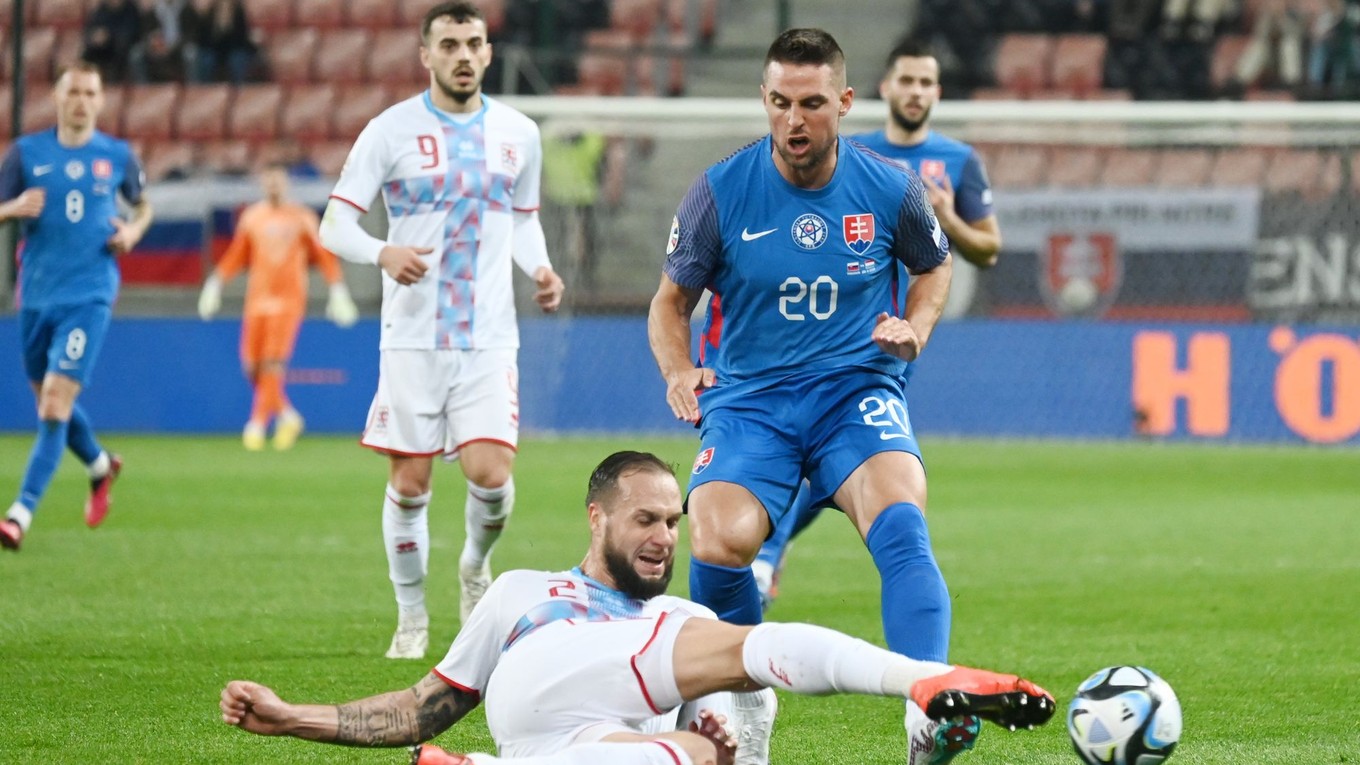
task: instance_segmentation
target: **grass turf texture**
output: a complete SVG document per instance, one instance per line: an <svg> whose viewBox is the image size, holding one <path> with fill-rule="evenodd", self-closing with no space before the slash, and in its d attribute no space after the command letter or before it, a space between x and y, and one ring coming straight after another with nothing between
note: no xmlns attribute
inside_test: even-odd
<svg viewBox="0 0 1360 765"><path fill-rule="evenodd" d="M225 680L246 677L272 685L287 701L337 702L410 685L438 660L457 629L456 558L462 540L462 486L457 467L438 465L431 519L431 654L424 663L383 659L396 616L380 541L379 508L386 463L344 440L306 436L293 452L246 454L234 438L106 438L127 461L106 526L89 532L79 517L87 483L74 459L67 456L21 553L0 555L0 762L404 763L401 750L358 750L248 735L219 723L216 698ZM1356 451L1188 446L963 442L930 440L932 535L954 599L953 660L1027 674L1057 694L1062 711L1078 681L1099 667L1119 663L1146 664L1172 682L1185 708L1186 731L1173 764L1360 763L1360 721L1354 709L1360 674L1356 614L1360 612L1360 480ZM495 556L496 568L566 568L578 562L589 538L581 504L588 472L606 453L622 447L652 449L685 468L693 457L692 440L529 440L520 451L515 517ZM881 644L877 573L848 523L829 513L796 542L771 619L819 622ZM873 698L782 696L772 755L774 763L901 763L904 750L899 704ZM1041 731L1011 735L992 728L963 764L1074 765L1061 716ZM14 493L31 440L27 435L0 436L0 492ZM453 750L490 748L480 709L437 740ZM678 555L674 591L686 590L686 555Z"/></svg>

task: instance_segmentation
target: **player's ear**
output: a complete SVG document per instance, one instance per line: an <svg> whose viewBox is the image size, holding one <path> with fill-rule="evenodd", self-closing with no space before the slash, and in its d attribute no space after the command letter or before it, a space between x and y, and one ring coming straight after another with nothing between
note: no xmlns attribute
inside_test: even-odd
<svg viewBox="0 0 1360 765"><path fill-rule="evenodd" d="M842 118L847 115L852 105L854 97L854 91L853 87L847 87L842 93L839 100L840 104L839 109L839 114Z"/></svg>

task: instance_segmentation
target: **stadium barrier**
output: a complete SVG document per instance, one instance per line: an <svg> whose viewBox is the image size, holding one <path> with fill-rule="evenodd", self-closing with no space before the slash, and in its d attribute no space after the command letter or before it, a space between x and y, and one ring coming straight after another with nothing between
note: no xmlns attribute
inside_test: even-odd
<svg viewBox="0 0 1360 765"><path fill-rule="evenodd" d="M936 435L1084 439L1155 439L1360 445L1360 330L1238 324L1163 324L1134 322L986 320L949 321L938 330L912 378L908 394L913 422L924 440ZM249 392L237 364L238 321L117 318L83 401L101 430L181 433L238 432L249 409ZM522 422L526 433L685 434L693 429L675 421L664 402L664 389L647 346L645 321L639 317L526 318L520 357ZM309 319L302 332L290 378L290 394L313 432L360 433L376 382L378 323L369 319L346 331ZM16 363L0 376L0 430L30 432L34 426L32 399ZM17 319L0 319L0 358L19 359Z"/></svg>

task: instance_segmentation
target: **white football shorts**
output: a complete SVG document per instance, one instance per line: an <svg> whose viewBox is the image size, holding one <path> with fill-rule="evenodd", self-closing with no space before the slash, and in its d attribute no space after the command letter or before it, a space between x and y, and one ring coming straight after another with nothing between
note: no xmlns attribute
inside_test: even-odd
<svg viewBox="0 0 1360 765"><path fill-rule="evenodd" d="M673 660L676 637L690 614L674 610L651 618L583 622L566 619L548 624L519 640L503 655L489 679L485 692L487 724L504 758L550 755L574 744L594 743L615 730L638 732L642 723L683 703L676 683Z"/></svg>
<svg viewBox="0 0 1360 765"><path fill-rule="evenodd" d="M420 350L390 349L381 351L378 388L371 405L361 444L382 452L406 456L456 455L461 446L474 441L495 441L517 449L519 418L517 348L472 350Z"/></svg>

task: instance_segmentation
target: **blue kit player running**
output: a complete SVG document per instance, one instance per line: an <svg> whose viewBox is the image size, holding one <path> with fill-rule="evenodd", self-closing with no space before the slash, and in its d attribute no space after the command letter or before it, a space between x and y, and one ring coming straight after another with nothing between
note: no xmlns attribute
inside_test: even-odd
<svg viewBox="0 0 1360 765"><path fill-rule="evenodd" d="M699 422L701 442L690 480L691 596L731 623L760 623L760 603L750 566L761 543L785 513L804 477L814 499L841 508L863 537L881 575L883 627L889 649L916 659L946 661L951 611L947 589L933 555L925 521L926 477L904 400L903 372L924 348L941 313L949 288L952 263L946 239L916 174L838 135L839 123L853 103L853 90L847 87L843 52L832 37L819 29L794 29L778 37L766 55L762 91L771 134L708 169L690 188L672 225L663 276L649 312L649 341L667 386L667 400L678 419ZM979 724L937 725L909 702L906 721L913 737L910 764L946 761L945 748L970 744ZM768 761L764 722L738 694L733 703L739 731L738 763ZM697 368L690 356L689 317L706 289L712 293ZM935 736L963 727L962 741ZM898 300L900 283L910 277L904 305Z"/></svg>
<svg viewBox="0 0 1360 765"><path fill-rule="evenodd" d="M88 416L75 401L88 379L108 328L120 277L114 256L135 247L152 220L151 206L144 200L142 168L128 144L94 129L103 101L101 77L95 66L82 62L65 70L56 82L57 127L19 137L0 165L0 219L22 219L19 295L24 367L36 395L39 429L17 498L0 524L0 546L17 551L65 449L69 447L86 465L91 479L91 492L85 508L85 521L92 529L103 521L111 504L110 489L122 463L98 445ZM133 207L130 220L120 219L117 198L120 194Z"/></svg>
<svg viewBox="0 0 1360 765"><path fill-rule="evenodd" d="M879 93L890 109L885 129L853 137L879 154L903 163L918 174L927 191L927 196L955 252L979 270L995 265L1001 246L1000 228L993 210L991 188L981 159L973 147L929 129L930 114L941 95L939 63L925 43L909 38L897 43L887 58L884 76L879 85ZM765 607L773 601L789 542L816 518L821 508L814 506L804 488L761 550L752 566ZM946 314L956 302L961 313L972 299L975 270L967 266L955 269Z"/></svg>

